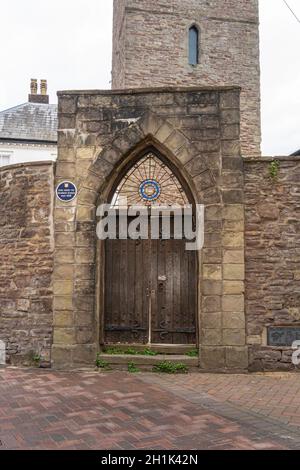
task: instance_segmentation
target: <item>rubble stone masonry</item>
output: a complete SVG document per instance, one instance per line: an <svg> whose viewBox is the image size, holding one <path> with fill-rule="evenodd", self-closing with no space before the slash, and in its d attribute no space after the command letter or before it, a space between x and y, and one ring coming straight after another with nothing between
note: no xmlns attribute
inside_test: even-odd
<svg viewBox="0 0 300 470"><path fill-rule="evenodd" d="M52 211L53 201L53 164L50 162L22 164L0 168L0 339L6 343L8 359L10 363L30 364L35 356L40 356L44 364L50 363L50 351L52 340L53 307L52 286L53 254Z"/></svg>
<svg viewBox="0 0 300 470"><path fill-rule="evenodd" d="M291 358L292 352L290 348L274 347L267 346L267 326L300 326L300 157L283 157L278 158L278 175L274 178L269 177L272 159L266 158L245 161L245 213L246 217L245 232L246 247L245 252L246 280L246 318L247 340L249 348L249 366L251 371L268 370L289 370L294 368Z"/></svg>
<svg viewBox="0 0 300 470"><path fill-rule="evenodd" d="M236 85L242 87L241 102L241 139L243 156L260 156L261 129L260 124L260 75L259 52L259 23L258 0L118 0L114 0L113 70L112 81L114 89L155 87L166 86L229 86ZM189 66L188 53L188 30L194 24L198 27L200 35L200 60L197 66Z"/></svg>

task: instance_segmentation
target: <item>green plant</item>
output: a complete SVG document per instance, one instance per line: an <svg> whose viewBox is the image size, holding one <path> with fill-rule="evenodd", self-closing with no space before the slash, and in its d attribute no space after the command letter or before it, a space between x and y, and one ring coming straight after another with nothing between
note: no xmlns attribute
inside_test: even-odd
<svg viewBox="0 0 300 470"><path fill-rule="evenodd" d="M105 354L112 355L135 355L136 353L136 351L132 348L123 349L115 347L110 347L106 349L105 350Z"/></svg>
<svg viewBox="0 0 300 470"><path fill-rule="evenodd" d="M139 371L139 370L135 364L133 363L135 362L130 362L128 365L128 372L133 373L138 373Z"/></svg>
<svg viewBox="0 0 300 470"><path fill-rule="evenodd" d="M109 369L109 363L101 359L101 357L100 353L97 353L97 355L95 363L97 368L100 369Z"/></svg>
<svg viewBox="0 0 300 470"><path fill-rule="evenodd" d="M123 352L124 355L136 355L137 353L138 352L134 349L130 347L126 349Z"/></svg>
<svg viewBox="0 0 300 470"><path fill-rule="evenodd" d="M157 355L157 353L148 348L144 348L146 349L140 351L135 349L131 347L124 349L116 347L110 347L105 349L105 354L112 355L136 355L153 356Z"/></svg>
<svg viewBox="0 0 300 470"><path fill-rule="evenodd" d="M277 178L279 173L280 165L280 161L276 160L274 160L270 163L269 168L269 173L272 180L278 179Z"/></svg>
<svg viewBox="0 0 300 470"><path fill-rule="evenodd" d="M111 347L113 348L108 348L104 350L104 353L107 354L112 355L119 354L122 352L120 351L116 348Z"/></svg>
<svg viewBox="0 0 300 470"><path fill-rule="evenodd" d="M37 353L33 354L32 359L32 360L35 365L36 366L38 367L39 366L41 361L41 357L40 354Z"/></svg>
<svg viewBox="0 0 300 470"><path fill-rule="evenodd" d="M29 351L27 355L27 361L26 361L28 366L32 366L39 367L42 359L40 354L34 351Z"/></svg>
<svg viewBox="0 0 300 470"><path fill-rule="evenodd" d="M199 351L197 349L193 349L189 351L186 354L187 356L192 357L198 357L199 355Z"/></svg>
<svg viewBox="0 0 300 470"><path fill-rule="evenodd" d="M139 353L137 353L145 356L156 356L158 353L148 348L145 349Z"/></svg>
<svg viewBox="0 0 300 470"><path fill-rule="evenodd" d="M188 368L185 364L179 363L174 363L166 361L163 361L154 366L153 369L154 372L164 373L171 374L184 374L188 372Z"/></svg>

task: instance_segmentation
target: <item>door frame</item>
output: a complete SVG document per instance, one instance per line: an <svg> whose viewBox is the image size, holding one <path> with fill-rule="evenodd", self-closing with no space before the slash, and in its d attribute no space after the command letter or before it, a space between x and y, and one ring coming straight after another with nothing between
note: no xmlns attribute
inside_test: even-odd
<svg viewBox="0 0 300 470"><path fill-rule="evenodd" d="M185 345L190 349L197 346L197 334L198 330L196 322L197 318L197 253L184 251L186 239L177 240L172 237L173 242L182 244L181 245L179 254L177 251L178 246L173 248L171 258L177 253L181 256L180 252L186 253L186 261L192 259L192 266L188 266L188 270L184 272L187 276L181 276L180 289L187 286L182 283L184 278L190 280L193 293L193 302L190 302L190 293L189 288L185 289L185 298L189 306L187 311L191 313L190 306L193 310L193 314L189 318L193 318L192 323L186 326L193 327L194 331L192 333L195 338L193 342L173 342L153 341L154 336L157 336L158 323L155 327L152 322L153 317L152 310L158 313L159 297L159 278L153 275L152 267L159 269L159 266L155 263L152 264L154 248L159 249L160 244L154 243L160 241L163 243L169 240L158 239L151 240L151 238L139 240L139 244L146 247L141 250L149 254L149 269L146 270L149 276L144 281L142 290L140 294L142 299L143 309L142 317L147 316L147 320L141 325L143 329L147 328L145 336L143 335L144 342L131 342L123 343L116 338L116 342L108 341L106 336L109 336L109 330L106 330L106 326L111 323L105 312L107 296L110 288L106 286L107 278L107 259L107 247L110 240L105 240L104 245L105 256L104 273L104 293L103 297L104 301L103 330L103 345L108 346L119 345L129 347L133 345L143 345L152 348L159 345L167 346L176 348L178 345L182 347ZM171 306L170 313L171 311L172 324L178 318L175 311L174 297L172 302L170 298ZM127 267L130 263L130 258L127 254ZM130 325L130 320L128 316L126 324ZM172 279L172 274L169 273L168 279ZM144 306L145 295L148 300ZM160 221L165 216L159 215ZM134 283L141 279L136 277ZM164 253L167 257L169 250ZM150 221L151 216L150 212L148 216ZM133 265L134 267L136 258L134 258ZM121 283L122 276L118 277ZM110 277L110 283L114 281ZM175 332L170 334L174 336ZM122 243L122 239L118 242ZM145 264L144 269L147 269ZM137 241L131 240L136 243Z"/></svg>
<svg viewBox="0 0 300 470"><path fill-rule="evenodd" d="M174 156L170 155L171 159L167 157L151 143L141 149L138 148L122 162L121 169L114 171L115 177L108 184L106 189L100 197L98 202L102 202L110 203L120 182L125 175L135 163L151 152L165 164L170 168L181 184L193 209L194 214L195 212L196 201L194 195L196 193L195 188L187 182L187 176L183 175L175 163L173 162ZM105 346L105 333L104 329L105 325L105 275L106 271L105 240L100 240L96 239L96 270L95 274L96 286L96 294L95 305L96 317L95 326L97 333L97 343L100 352ZM195 324L196 328L196 348L200 349L200 303L201 293L200 278L201 252L197 252L196 261L195 273L197 281L195 306L196 318ZM165 348L165 350L181 349L183 351L189 351L194 345L173 345L163 344L160 349ZM146 348L143 345L131 345L138 349L139 347ZM161 345L152 345L151 349L155 350L155 346L159 347Z"/></svg>

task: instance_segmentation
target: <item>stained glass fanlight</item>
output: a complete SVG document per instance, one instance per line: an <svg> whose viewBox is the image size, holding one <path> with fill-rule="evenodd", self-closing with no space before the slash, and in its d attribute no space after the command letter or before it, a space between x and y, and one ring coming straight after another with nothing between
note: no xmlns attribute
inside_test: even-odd
<svg viewBox="0 0 300 470"><path fill-rule="evenodd" d="M174 205L183 206L189 203L184 190L181 184L170 168L166 165L153 153L149 152L131 168L123 178L118 187L113 198L112 205L116 207L125 205L130 206L137 205L154 206L152 205L169 206Z"/></svg>

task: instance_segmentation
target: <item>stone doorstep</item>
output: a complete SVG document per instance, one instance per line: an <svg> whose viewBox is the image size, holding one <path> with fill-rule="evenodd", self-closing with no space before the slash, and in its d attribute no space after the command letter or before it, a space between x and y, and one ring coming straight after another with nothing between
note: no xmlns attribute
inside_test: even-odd
<svg viewBox="0 0 300 470"><path fill-rule="evenodd" d="M206 369L198 367L197 372L201 373L202 374L223 375L251 375L251 374L255 375L257 373L250 373L248 369L236 368L228 368L224 367L218 368L208 368Z"/></svg>
<svg viewBox="0 0 300 470"><path fill-rule="evenodd" d="M100 355L100 359L107 363L111 366L125 366L127 367L129 363L133 363L138 366L143 366L152 367L161 362L167 362L184 364L189 368L199 368L199 357L192 358L185 355L170 355L162 354L155 356L131 355L112 355L104 353Z"/></svg>
<svg viewBox="0 0 300 470"><path fill-rule="evenodd" d="M105 344L104 349L112 348L116 348L120 350L125 351L129 349L129 348L133 349L138 352L139 351L143 351L146 349L153 351L161 355L186 355L189 351L197 349L196 344L159 344L157 343L149 345L147 344L138 344L132 343L134 344ZM105 351L102 353L105 354Z"/></svg>

